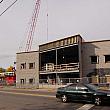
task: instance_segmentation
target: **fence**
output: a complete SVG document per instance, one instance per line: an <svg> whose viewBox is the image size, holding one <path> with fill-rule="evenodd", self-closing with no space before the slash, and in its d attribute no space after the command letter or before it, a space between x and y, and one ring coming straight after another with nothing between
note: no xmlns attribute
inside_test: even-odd
<svg viewBox="0 0 110 110"><path fill-rule="evenodd" d="M56 86L57 85L62 86L67 85L73 83L75 84L80 83L86 83L84 84L90 83L96 85L97 85L103 88L103 87L106 88L104 87L109 88L110 88L110 77L104 77L92 76L94 77L90 77L76 78L60 78L55 80L51 79L46 80L48 79L40 79L39 84L40 85L43 87L48 86L49 87L53 85Z"/></svg>
<svg viewBox="0 0 110 110"><path fill-rule="evenodd" d="M48 79L41 79L39 80L39 84L31 83L27 82L22 84L20 83L16 83L16 80L15 83L10 84L5 81L0 81L0 87L7 87L5 86L10 87L25 88L38 88L38 86L40 87L44 87L42 88L46 87L50 88L50 87L54 88L56 87L63 86L73 83L77 84L78 83L91 83L102 87L102 86L106 87L110 87L110 77L103 77L94 76L92 77L75 78L65 78L51 79L46 80Z"/></svg>
<svg viewBox="0 0 110 110"><path fill-rule="evenodd" d="M56 84L61 85L65 85L71 83L77 83L81 82L86 83L90 83L90 79L91 79L90 77L88 81L88 78L59 78L57 79L40 79L39 82L41 84L45 84L54 85L58 85Z"/></svg>

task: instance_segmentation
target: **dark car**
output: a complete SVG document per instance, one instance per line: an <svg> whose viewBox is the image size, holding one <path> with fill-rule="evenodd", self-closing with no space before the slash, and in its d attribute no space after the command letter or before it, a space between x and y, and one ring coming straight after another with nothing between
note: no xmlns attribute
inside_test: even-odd
<svg viewBox="0 0 110 110"><path fill-rule="evenodd" d="M104 102L110 102L110 91L106 90L101 90L98 88L99 87L91 84L84 84L78 85L73 84L63 87L61 87L57 89L56 98L60 99L63 101L61 102L74 101L78 101L91 102L95 104L96 105L100 105Z"/></svg>

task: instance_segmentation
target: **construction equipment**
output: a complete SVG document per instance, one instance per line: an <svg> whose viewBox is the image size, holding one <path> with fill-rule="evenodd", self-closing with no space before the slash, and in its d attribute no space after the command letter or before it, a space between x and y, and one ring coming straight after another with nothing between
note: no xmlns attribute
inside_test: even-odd
<svg viewBox="0 0 110 110"><path fill-rule="evenodd" d="M35 6L31 20L30 26L29 29L27 36L27 40L25 50L25 52L27 52L31 50L33 38L36 26L38 18L39 13L40 5L41 0L36 0L36 2Z"/></svg>

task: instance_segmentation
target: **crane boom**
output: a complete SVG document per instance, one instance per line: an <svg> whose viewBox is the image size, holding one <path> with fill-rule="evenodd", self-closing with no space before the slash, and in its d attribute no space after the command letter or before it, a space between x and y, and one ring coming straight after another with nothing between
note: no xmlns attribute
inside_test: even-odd
<svg viewBox="0 0 110 110"><path fill-rule="evenodd" d="M36 26L38 18L39 11L40 7L40 4L41 0L36 0L35 8L33 12L30 25L29 30L27 37L26 48L25 47L25 52L27 52L31 50L33 38Z"/></svg>

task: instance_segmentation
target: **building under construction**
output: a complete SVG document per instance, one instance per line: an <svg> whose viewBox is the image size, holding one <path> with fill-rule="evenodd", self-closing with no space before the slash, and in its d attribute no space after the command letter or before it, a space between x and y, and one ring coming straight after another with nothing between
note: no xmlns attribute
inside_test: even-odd
<svg viewBox="0 0 110 110"><path fill-rule="evenodd" d="M39 80L47 83L50 80L54 82L54 83L58 83L61 82L61 79L69 79L76 78L89 77L93 76L106 77L106 82L110 82L109 80L110 78L110 40L93 41L89 42L85 42L81 36L79 35L74 35L76 36L72 36L65 38L61 39L51 42L40 45L39 46L39 51L25 52L17 53L17 78L18 81L16 82L27 83L34 83L35 80ZM35 78L33 77L36 76Z"/></svg>
<svg viewBox="0 0 110 110"><path fill-rule="evenodd" d="M110 73L110 40L95 41L89 42L85 42L81 36L80 35L76 35L68 37L51 42L46 43L41 45L39 45L39 50L37 51L31 51L32 43L35 30L39 13L40 5L41 0L36 0L35 7L32 16L29 30L27 38L26 47L24 52L17 53L17 64L17 73L16 71L17 77L17 82L23 83L32 83L32 84L36 82L38 83L40 78L40 81L43 80L43 82L49 82L50 78L54 83L60 83L62 78L75 78L90 77L94 75L97 76L95 75L101 76L99 77L105 76L109 77ZM47 34L48 32L48 26L47 28ZM47 14L47 19L48 17L48 12Z"/></svg>
<svg viewBox="0 0 110 110"><path fill-rule="evenodd" d="M56 82L56 79L65 78L77 78L82 77L82 64L81 51L81 47L82 39L80 35L76 35L74 36L73 36L66 38L51 42L44 44L39 46L39 59L40 67L39 65L40 75L40 79L53 79L54 82Z"/></svg>

